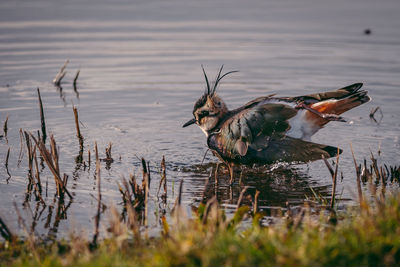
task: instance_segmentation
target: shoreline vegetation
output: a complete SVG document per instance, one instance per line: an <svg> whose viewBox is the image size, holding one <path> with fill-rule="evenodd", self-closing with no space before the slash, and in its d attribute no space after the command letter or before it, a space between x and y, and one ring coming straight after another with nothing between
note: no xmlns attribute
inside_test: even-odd
<svg viewBox="0 0 400 267"><path fill-rule="evenodd" d="M337 209L336 182L338 176L339 154L330 165L327 159L323 159L332 177L332 191L330 196L323 196L311 189L313 197L306 199L303 206L292 208L288 206L278 217L278 223L266 226L262 224L263 212L258 209L258 191L253 195L247 194L248 187L243 186L233 216L227 216L215 197L203 197L203 201L188 215L182 207L182 179L179 185L179 192L170 215L166 208L157 212L162 231L155 237L148 236L148 207L151 179L149 162L142 158L142 184L137 183L138 178L133 175L122 179L118 186L122 201L122 214L116 207L103 202L101 186L101 161L107 170L113 161L111 142L106 149L106 158L99 158L97 143L94 144L94 163L91 159L91 151L88 146L85 158L85 140L79 128L78 109L72 106L80 154L74 160L85 168L90 168L94 164L97 194L94 198L98 202L94 220L94 230L92 240L74 232L66 239L52 238L51 231L45 239L35 234L35 214L32 225L28 227L14 201L14 206L23 235L12 232L17 223L10 224L0 215L0 265L23 266L105 266L114 265L163 266L242 266L247 265L318 266L344 265L349 266L398 266L400 262L400 192L387 192L387 186L400 182L400 166L389 166L380 164L371 151L371 164L358 164L353 152L359 206L350 206L345 210ZM36 213L45 209L48 204L55 213L54 229L64 219L75 195L68 188L68 176L60 170L58 146L53 135L46 133L45 115L39 89L37 89L39 103L41 132L33 133L20 129L20 146L18 166L26 153L28 170L25 202L37 201ZM165 158L163 157L158 171L160 175L156 197L167 207L167 179ZM41 171L46 167L54 178L54 198L52 204L46 203L42 194L48 195L48 184L42 185ZM3 125L4 139L7 143L8 115ZM208 181L218 183L218 170L210 176ZM371 196L364 194L361 184L368 184ZM59 86L67 61L60 72L59 78L54 83ZM7 152L5 167L10 179L8 168L9 148ZM244 205L242 200L247 197L249 205ZM78 70L74 83L79 75ZM105 229L104 234L99 229Z"/></svg>
<svg viewBox="0 0 400 267"><path fill-rule="evenodd" d="M22 238L14 235L0 218L0 231L5 240L0 242L0 265L15 266L117 266L121 265L146 266L233 266L256 265L303 266L397 266L400 262L400 193L386 195L381 192L375 194L371 200L362 200L357 207L350 207L345 211L339 212L331 208L329 203L317 205L313 202L306 204L297 212L288 212L281 217L281 222L267 227L261 225L262 214L251 210L250 206L240 206L232 218L227 218L214 197L198 207L193 218L187 217L179 203L179 195L172 213L172 224L168 223L165 216L161 217L163 228L159 237L148 237L147 233L140 230L136 213L131 204L127 205L127 219L123 221L115 207L111 207L107 225L106 238L96 241L83 238L78 234L71 234L68 240L42 240L31 233ZM252 224L248 227L243 228L241 223L246 217L250 217Z"/></svg>

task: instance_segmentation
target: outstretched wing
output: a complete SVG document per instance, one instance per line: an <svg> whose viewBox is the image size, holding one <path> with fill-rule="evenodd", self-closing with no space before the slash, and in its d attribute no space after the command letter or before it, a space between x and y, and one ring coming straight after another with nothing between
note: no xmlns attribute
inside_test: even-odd
<svg viewBox="0 0 400 267"><path fill-rule="evenodd" d="M244 156L248 153L249 146L254 145L260 137L272 138L273 137L283 137L290 127L288 121L288 120L297 114L297 110L290 106L282 103L270 103L264 100L265 101L255 102L250 102L248 108L242 110L231 116L218 127L220 130L210 135L208 139L208 146L219 154L231 159ZM268 145L268 140L264 140L263 145Z"/></svg>

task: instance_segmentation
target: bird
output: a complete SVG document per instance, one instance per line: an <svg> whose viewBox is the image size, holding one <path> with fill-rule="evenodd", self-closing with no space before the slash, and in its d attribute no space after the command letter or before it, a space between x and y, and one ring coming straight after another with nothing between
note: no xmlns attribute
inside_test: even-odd
<svg viewBox="0 0 400 267"><path fill-rule="evenodd" d="M272 164L278 162L286 162L303 163L336 156L343 152L339 148L327 145L311 142L311 136L331 121L347 121L339 115L345 112L370 101L367 91L361 89L363 83L357 83L332 91L292 97L278 97L274 94L259 97L233 110L229 110L226 104L217 93L218 86L224 77L238 71L232 71L222 74L223 68L222 64L215 79L211 84L202 65L206 86L204 94L195 102L193 110L193 118L185 123L183 128L196 123L207 137L207 145L214 155L227 165L231 176L231 183L233 178L233 169L234 165Z"/></svg>

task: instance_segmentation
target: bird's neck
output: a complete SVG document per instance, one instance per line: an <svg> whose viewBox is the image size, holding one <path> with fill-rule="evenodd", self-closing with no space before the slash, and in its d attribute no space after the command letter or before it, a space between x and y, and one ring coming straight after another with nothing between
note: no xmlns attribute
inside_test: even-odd
<svg viewBox="0 0 400 267"><path fill-rule="evenodd" d="M219 131L219 130L224 122L231 116L229 110L224 110L226 111L222 112L215 117L211 120L207 121L205 124L200 127L204 133L207 137L211 134L216 132Z"/></svg>

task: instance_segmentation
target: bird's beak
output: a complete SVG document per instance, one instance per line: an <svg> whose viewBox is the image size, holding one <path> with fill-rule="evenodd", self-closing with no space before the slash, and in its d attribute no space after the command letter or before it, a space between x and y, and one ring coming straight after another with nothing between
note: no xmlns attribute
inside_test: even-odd
<svg viewBox="0 0 400 267"><path fill-rule="evenodd" d="M196 123L196 119L194 118L192 119L187 122L182 126L183 128L193 124Z"/></svg>

